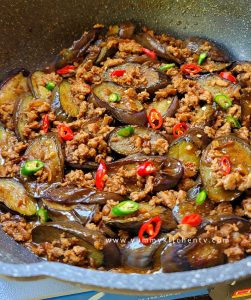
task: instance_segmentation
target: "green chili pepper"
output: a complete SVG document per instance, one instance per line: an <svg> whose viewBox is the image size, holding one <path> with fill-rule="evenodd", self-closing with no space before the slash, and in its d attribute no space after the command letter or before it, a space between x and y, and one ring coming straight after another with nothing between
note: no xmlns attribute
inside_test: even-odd
<svg viewBox="0 0 251 300"><path fill-rule="evenodd" d="M125 137L130 137L134 132L134 128L131 126L127 126L125 127L120 129L117 133L118 136Z"/></svg>
<svg viewBox="0 0 251 300"><path fill-rule="evenodd" d="M48 211L43 208L39 208L41 209L37 210L36 214L39 218L39 219L41 222L42 223L49 221Z"/></svg>
<svg viewBox="0 0 251 300"><path fill-rule="evenodd" d="M169 63L171 64L167 64L160 66L160 70L162 71L166 71L167 70L175 67L175 64L173 63Z"/></svg>
<svg viewBox="0 0 251 300"><path fill-rule="evenodd" d="M46 85L46 89L50 90L51 92L55 87L56 85L52 82L48 82Z"/></svg>
<svg viewBox="0 0 251 300"><path fill-rule="evenodd" d="M217 94L214 98L214 102L216 102L221 108L226 109L227 109L232 106L232 101L229 97L224 94Z"/></svg>
<svg viewBox="0 0 251 300"><path fill-rule="evenodd" d="M198 65L201 65L203 63L207 56L207 54L208 53L204 52L200 54L199 57L198 61Z"/></svg>
<svg viewBox="0 0 251 300"><path fill-rule="evenodd" d="M29 160L31 161L26 161L22 167L21 168L21 173L23 176L27 176L35 174L36 172L40 170L44 167L44 163L42 161L36 160Z"/></svg>
<svg viewBox="0 0 251 300"><path fill-rule="evenodd" d="M234 117L229 115L229 116L226 117L226 121L230 123L233 128L239 128L237 129L241 128L241 125L237 118Z"/></svg>
<svg viewBox="0 0 251 300"><path fill-rule="evenodd" d="M116 93L113 93L109 95L108 100L110 102L119 102L121 99L120 95Z"/></svg>
<svg viewBox="0 0 251 300"><path fill-rule="evenodd" d="M200 205L204 203L207 197L207 194L205 190L201 190L197 196L195 201L196 203L196 204Z"/></svg>
<svg viewBox="0 0 251 300"><path fill-rule="evenodd" d="M139 204L136 202L129 200L125 201L120 202L118 205L117 205L112 208L112 214L116 216L125 216L129 214L131 214L135 212L139 209Z"/></svg>

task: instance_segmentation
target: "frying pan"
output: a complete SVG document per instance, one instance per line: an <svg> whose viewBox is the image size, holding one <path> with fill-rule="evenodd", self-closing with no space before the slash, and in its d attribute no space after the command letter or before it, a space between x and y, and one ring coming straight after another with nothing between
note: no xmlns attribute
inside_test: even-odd
<svg viewBox="0 0 251 300"><path fill-rule="evenodd" d="M142 1L128 0L16 0L1 0L0 5L1 16L0 21L0 74L17 66L22 66L32 70L40 67L62 48L68 46L86 30L96 23L120 23L127 20L134 20L160 32L167 32L175 36L183 37L191 35L206 37L220 44L231 52L232 58L238 60L251 60L251 2L247 0L238 1L230 0L221 1L215 0L202 1L186 0L146 0ZM58 263L42 261L0 231L0 275L20 279L31 279L43 277L51 277L81 285L87 288L103 290L111 290L117 292L154 294L166 292L171 292L202 287L207 287L251 276L251 256L238 262L206 269L185 272L166 274L120 274L84 269Z"/></svg>

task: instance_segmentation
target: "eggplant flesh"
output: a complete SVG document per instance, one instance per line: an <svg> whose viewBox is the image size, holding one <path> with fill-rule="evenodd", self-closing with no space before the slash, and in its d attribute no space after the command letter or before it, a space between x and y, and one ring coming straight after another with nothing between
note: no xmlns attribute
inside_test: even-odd
<svg viewBox="0 0 251 300"><path fill-rule="evenodd" d="M134 32L136 28L136 25L131 22L124 22L126 23L122 23L119 28L119 37L123 39L131 39L133 36Z"/></svg>
<svg viewBox="0 0 251 300"><path fill-rule="evenodd" d="M88 252L88 257L94 261L96 267L99 267L103 265L109 267L117 267L120 263L120 253L118 248L114 243L110 243L106 244L105 237L98 231L91 230L87 228L76 222L52 222L36 226L32 231L32 242L39 244L49 242L60 239L60 236L64 233L68 238L73 237L77 237L79 240L79 245L85 247ZM95 241L99 241L104 244L103 250L99 250L94 247Z"/></svg>
<svg viewBox="0 0 251 300"><path fill-rule="evenodd" d="M110 82L104 82L100 84L93 87L92 92L94 96L95 105L106 108L113 116L115 118L123 123L135 125L139 125L144 126L147 122L147 118L145 110L142 104L138 100L134 99L130 99L124 95L125 89L117 84ZM109 102L109 94L116 93L121 97L121 101L114 103Z"/></svg>
<svg viewBox="0 0 251 300"><path fill-rule="evenodd" d="M37 98L45 100L49 100L50 96L51 96L51 92L45 87L43 78L45 75L45 73L41 71L35 71L34 73L30 74L30 76L28 78L28 84L34 98Z"/></svg>
<svg viewBox="0 0 251 300"><path fill-rule="evenodd" d="M176 228L177 224L172 215L170 208L165 208L161 206L154 206L150 205L146 202L139 202L139 210L133 216L121 217L113 217L107 221L104 220L105 224L106 224L112 227L120 229L129 230L132 232L138 232L142 224L147 221L151 218L158 215L162 221L161 232L168 232Z"/></svg>
<svg viewBox="0 0 251 300"><path fill-rule="evenodd" d="M251 90L247 89L243 89L242 92L240 99L241 111L241 120L244 126L246 126L248 129L251 124Z"/></svg>
<svg viewBox="0 0 251 300"><path fill-rule="evenodd" d="M62 186L57 188L49 189L45 192L44 197L49 201L56 202L60 204L70 205L83 204L98 204L102 205L106 204L107 200L122 201L125 199L120 195L115 193L109 192L100 191L88 188L80 188L72 186Z"/></svg>
<svg viewBox="0 0 251 300"><path fill-rule="evenodd" d="M226 190L221 186L216 186L217 182L217 177L215 173L211 170L212 158L208 154L210 150L215 149L221 152L223 156L228 156L231 162L231 172L242 170L242 174L247 174L251 172L251 150L250 145L245 142L241 139L233 135L231 135L226 137L222 137L214 140L203 152L201 159L200 166L200 172L203 184L208 196L213 202L231 201L238 197L242 193L237 190Z"/></svg>
<svg viewBox="0 0 251 300"><path fill-rule="evenodd" d="M153 185L153 191L158 192L156 191L166 190L176 186L179 181L183 175L183 168L181 162L175 159L163 156L148 156L136 154L137 155L131 155L125 158L112 163L107 164L107 175L110 176L117 173L118 169L122 166L124 170L131 170L137 168L138 165L144 163L145 161L149 161L153 162L154 166L156 167L156 171L154 180ZM124 178L124 182L126 186L130 188L131 191L137 191L139 188L136 183L137 183L137 175Z"/></svg>
<svg viewBox="0 0 251 300"><path fill-rule="evenodd" d="M163 117L173 117L175 113L179 107L179 100L177 96L173 96L175 97L170 97L166 99L157 100L148 105L147 110L147 115L149 115L149 113L151 110L152 109L156 109L162 116Z"/></svg>
<svg viewBox="0 0 251 300"><path fill-rule="evenodd" d="M148 145L150 144L151 152L150 154L155 155L153 154L158 154L158 152L156 148L155 150L155 145L157 141L161 139L165 141L165 137L154 130L149 128L136 126L133 126L134 130L134 132L131 136L127 137L122 137L118 135L118 131L125 127L117 127L110 133L109 140L108 142L111 149L116 152L122 155L130 155L142 152L143 151L142 147L144 147L144 143ZM138 147L135 143L135 141L139 136L142 140L142 142L143 146ZM165 152L163 148L163 152Z"/></svg>
<svg viewBox="0 0 251 300"><path fill-rule="evenodd" d="M63 156L60 142L57 135L58 134L50 133L45 135L37 137L31 141L24 155L27 160L39 160L45 163L44 169L48 171L48 179L43 182L39 182L35 176L31 176L27 177L21 175L21 180L23 181L24 185L28 192L36 198L40 198L45 192L48 188L57 185L62 182L63 176L64 164L64 160Z"/></svg>
<svg viewBox="0 0 251 300"><path fill-rule="evenodd" d="M213 124L215 116L216 111L213 105L207 104L200 108L198 111L192 119L192 125L198 127L203 128L206 126L210 126Z"/></svg>
<svg viewBox="0 0 251 300"><path fill-rule="evenodd" d="M152 67L148 67L148 66L135 63L131 63L127 62L129 63L122 64L112 68L110 68L104 73L103 78L104 80L108 81L112 80L116 80L116 82L119 82L119 79L115 77L113 78L111 75L112 72L118 69L120 69L124 70L130 74L130 73L134 74L135 70L139 70L140 76L143 78L145 78L147 83L141 83L135 86L136 91L141 91L146 90L151 94L152 94L156 91L167 86L171 81L169 77L164 73ZM132 85L131 83L128 85L125 83L122 84L125 86L131 87Z"/></svg>
<svg viewBox="0 0 251 300"><path fill-rule="evenodd" d="M37 207L36 203L32 197L28 195L25 189L21 183L14 179L6 178L0 178L0 202L4 203L7 207L13 211L26 216L31 216L35 214L37 209L36 207Z"/></svg>

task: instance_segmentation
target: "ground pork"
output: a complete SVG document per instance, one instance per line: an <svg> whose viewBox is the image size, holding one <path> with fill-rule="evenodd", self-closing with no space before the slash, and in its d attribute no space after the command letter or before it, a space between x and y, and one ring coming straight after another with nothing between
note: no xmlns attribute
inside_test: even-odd
<svg viewBox="0 0 251 300"><path fill-rule="evenodd" d="M65 177L63 185L71 185L71 184L75 185L79 187L88 188L94 188L95 186L95 180L93 177L92 173L86 173L86 174L81 170L72 170L67 174L66 173Z"/></svg>
<svg viewBox="0 0 251 300"><path fill-rule="evenodd" d="M182 190L177 191L179 192L172 190L168 190L166 191L162 191L158 192L156 196L153 196L151 200L149 202L150 205L157 205L161 204L162 205L171 208L169 209L173 209L175 205L179 204L185 201L186 199L186 192Z"/></svg>
<svg viewBox="0 0 251 300"><path fill-rule="evenodd" d="M183 163L184 171L184 178L188 178L193 177L197 174L198 170L198 167L195 162L185 162Z"/></svg>
<svg viewBox="0 0 251 300"><path fill-rule="evenodd" d="M235 134L240 138L245 140L248 141L250 140L250 133L247 127L244 126L240 128L235 130Z"/></svg>
<svg viewBox="0 0 251 300"><path fill-rule="evenodd" d="M85 83L90 84L97 84L101 82L101 80L102 68L100 68L96 66L94 66L92 61L91 60L87 60L89 61L85 62L78 67L76 73L76 77L77 81L79 79L84 80Z"/></svg>
<svg viewBox="0 0 251 300"><path fill-rule="evenodd" d="M251 218L251 198L248 198L242 201L242 205L244 210L244 214L250 218Z"/></svg>
<svg viewBox="0 0 251 300"><path fill-rule="evenodd" d="M123 52L132 53L142 53L142 46L139 44L134 40L128 39L124 39L119 42L119 51Z"/></svg>

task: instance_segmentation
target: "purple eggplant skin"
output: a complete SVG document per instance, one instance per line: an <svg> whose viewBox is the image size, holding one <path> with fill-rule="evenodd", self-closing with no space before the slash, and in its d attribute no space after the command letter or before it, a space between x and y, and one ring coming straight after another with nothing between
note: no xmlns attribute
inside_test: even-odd
<svg viewBox="0 0 251 300"><path fill-rule="evenodd" d="M241 120L242 124L248 128L250 127L251 123L251 90L247 89L242 89L242 93L240 98L241 114Z"/></svg>
<svg viewBox="0 0 251 300"><path fill-rule="evenodd" d="M211 267L225 263L225 259L222 251L219 245L212 243L189 243L185 242L181 243L176 242L172 243L168 243L165 247L161 254L161 265L163 273L178 272Z"/></svg>
<svg viewBox="0 0 251 300"><path fill-rule="evenodd" d="M184 61L181 59L177 57L176 57L166 50L166 47L153 37L147 33L144 32L144 33L135 34L133 38L140 44L144 47L155 52L157 55L158 56L164 59L169 62L174 62L178 64L182 64Z"/></svg>
<svg viewBox="0 0 251 300"><path fill-rule="evenodd" d="M17 67L17 68L11 70L5 74L4 75L2 79L1 77L0 84L0 88L1 90L3 86L12 78L20 73L23 73L21 74L25 77L28 77L30 73L27 69L21 67Z"/></svg>
<svg viewBox="0 0 251 300"><path fill-rule="evenodd" d="M207 54L213 61L222 62L229 62L230 58L229 54L220 47L213 42L199 37L191 37L187 39L186 39L184 43L184 46L189 49L194 53L198 53L199 54L203 52L207 52ZM203 46L207 46L211 47L207 50L203 50Z"/></svg>
<svg viewBox="0 0 251 300"><path fill-rule="evenodd" d="M177 227L177 224L173 217L170 209L162 206L154 206L150 205L146 202L139 202L139 210L132 216L128 215L127 217L113 217L107 221L105 219L104 222L105 224L113 228L125 230L132 232L137 234L139 230L143 223L149 221L152 217L159 216L162 221L161 232L169 232Z"/></svg>
<svg viewBox="0 0 251 300"><path fill-rule="evenodd" d="M102 205L106 204L107 200L122 201L125 199L120 195L115 193L109 192L99 191L94 189L86 188L80 188L72 186L60 186L60 187L49 189L44 193L44 197L46 200L62 204L70 205L83 204L98 204Z"/></svg>
<svg viewBox="0 0 251 300"><path fill-rule="evenodd" d="M120 38L125 39L130 39L132 38L136 28L136 25L131 22L124 22L126 23L122 23L119 27L119 33L118 33Z"/></svg>
<svg viewBox="0 0 251 300"><path fill-rule="evenodd" d="M121 263L121 255L119 250L116 244L112 242L107 242L106 237L98 231L89 229L83 226L77 222L50 222L48 223L42 224L35 227L32 231L32 241L38 244L47 242L51 242L54 240L59 240L62 233L65 233L66 237L77 237L79 240L79 244L84 246L89 253L89 257L93 259L97 267L102 265L108 268L118 267ZM97 240L101 242L104 246L102 250L99 250L94 247L94 244Z"/></svg>
<svg viewBox="0 0 251 300"><path fill-rule="evenodd" d="M231 71L236 77L238 82L241 86L243 88L250 88L251 86L251 80L247 74L249 71L251 67L251 61L236 61L233 65Z"/></svg>
<svg viewBox="0 0 251 300"><path fill-rule="evenodd" d="M97 28L84 33L79 40L74 41L71 47L66 49L63 49L48 66L44 67L46 72L51 72L63 67L68 64L70 64L84 55L91 44L93 42L96 40L101 30Z"/></svg>
<svg viewBox="0 0 251 300"><path fill-rule="evenodd" d="M103 74L103 78L106 82L114 79L111 75L112 72L118 69L122 69L129 72L138 68L143 77L147 79L147 84L142 84L138 86L135 87L136 91L140 92L145 90L151 94L153 94L158 90L165 87L172 82L171 81L171 80L169 76L168 76L163 72L153 67L150 67L144 64L144 65L137 63L129 62L110 68ZM127 87L127 84L123 86ZM132 85L128 85L129 88Z"/></svg>
<svg viewBox="0 0 251 300"><path fill-rule="evenodd" d="M123 108L119 108L120 104L115 104L113 105L108 102L108 96L103 94L101 90L101 94L99 93L101 88L109 88L113 93L113 91L117 92L119 89L122 93L124 89L114 83L110 82L104 82L100 84L93 87L92 92L94 96L93 100L94 100L97 106L106 108L112 115L114 118L121 122L126 124L137 125L143 126L147 124L147 117L145 109L142 107L139 111L125 109L125 104Z"/></svg>
<svg viewBox="0 0 251 300"><path fill-rule="evenodd" d="M138 237L131 239L121 251L122 253L122 264L131 268L142 269L154 267L154 268L158 267L158 255L155 255L158 249L162 247L165 242L165 235L161 234L150 244L149 245L145 245L141 243Z"/></svg>
<svg viewBox="0 0 251 300"><path fill-rule="evenodd" d="M108 176L114 174L112 173L117 173L118 168L122 167L126 168L130 168L135 165L135 167L140 164L146 161L152 161L155 165L157 169L154 180L153 185L153 191L156 192L169 189L175 187L183 175L183 170L182 163L174 158L170 158L165 156L148 156L137 154L135 155L131 155L112 163L107 164L107 172ZM136 184L137 178L136 176L132 176L129 178L125 178L126 185L130 186L132 190L136 189L138 188Z"/></svg>

